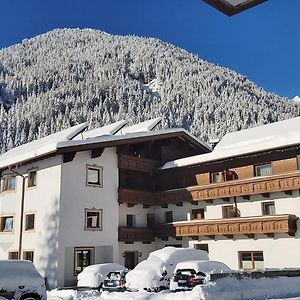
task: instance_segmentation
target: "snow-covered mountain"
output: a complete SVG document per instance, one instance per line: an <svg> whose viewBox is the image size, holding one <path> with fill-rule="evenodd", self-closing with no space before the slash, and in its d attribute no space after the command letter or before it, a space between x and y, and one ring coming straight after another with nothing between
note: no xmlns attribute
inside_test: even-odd
<svg viewBox="0 0 300 300"><path fill-rule="evenodd" d="M298 104L300 104L300 96L296 96L291 100Z"/></svg>
<svg viewBox="0 0 300 300"><path fill-rule="evenodd" d="M163 117L163 126L168 127L182 126L198 136L206 140L223 136L226 132L254 126L300 115L300 106L293 102L263 90L245 77L231 70L211 64L183 50L156 39L131 36L115 36L95 30L64 29L52 31L8 48L0 50L0 140L0 151L4 152L9 148L46 135L84 121L90 122L91 128L125 118L132 123L159 116Z"/></svg>

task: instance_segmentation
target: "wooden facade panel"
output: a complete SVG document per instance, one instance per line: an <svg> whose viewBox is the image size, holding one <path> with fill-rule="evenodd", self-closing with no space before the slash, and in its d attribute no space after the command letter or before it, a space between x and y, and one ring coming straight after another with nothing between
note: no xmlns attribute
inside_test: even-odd
<svg viewBox="0 0 300 300"><path fill-rule="evenodd" d="M248 166L240 167L231 169L229 170L233 170L237 175L239 180L240 179L245 179L250 178L254 176L254 169L253 165L249 165Z"/></svg>
<svg viewBox="0 0 300 300"><path fill-rule="evenodd" d="M273 174L279 174L289 172L296 171L298 167L297 166L297 159L296 157L294 158L282 160L272 162L272 168Z"/></svg>
<svg viewBox="0 0 300 300"><path fill-rule="evenodd" d="M154 229L144 228L135 228L119 227L119 233L118 240L122 242L150 242L155 241Z"/></svg>
<svg viewBox="0 0 300 300"><path fill-rule="evenodd" d="M196 174L196 177L197 185L205 185L210 184L210 174L208 173L205 173L201 174Z"/></svg>

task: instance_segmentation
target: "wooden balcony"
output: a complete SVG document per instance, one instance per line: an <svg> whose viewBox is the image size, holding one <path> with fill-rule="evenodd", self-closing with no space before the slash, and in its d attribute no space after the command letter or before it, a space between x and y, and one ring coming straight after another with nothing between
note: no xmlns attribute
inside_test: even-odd
<svg viewBox="0 0 300 300"><path fill-rule="evenodd" d="M169 236L178 237L194 237L205 236L213 239L216 236L224 236L231 238L235 235L245 235L253 238L255 234L265 234L271 236L277 233L284 233L294 237L297 227L297 217L294 215L274 215L272 216L244 217L226 219L210 220L196 220L180 222L175 222L168 224L161 224L156 227L156 236L164 239Z"/></svg>
<svg viewBox="0 0 300 300"><path fill-rule="evenodd" d="M142 158L133 156L123 155L119 155L118 160L118 166L120 169L124 169L137 171L144 172L151 172L155 169L161 166L161 163L158 161Z"/></svg>
<svg viewBox="0 0 300 300"><path fill-rule="evenodd" d="M129 206L133 206L138 204L150 206L158 205L157 202L158 198L158 194L149 192L140 191L128 189L119 189L119 193L118 197L119 197L118 201L120 204L125 203Z"/></svg>
<svg viewBox="0 0 300 300"><path fill-rule="evenodd" d="M294 172L292 173L284 174L260 177L255 177L247 179L241 180L234 180L220 183L216 183L208 185L191 187L187 188L191 195L192 200L196 201L203 200L222 199L237 196L250 197L248 196L258 194L267 195L273 192L282 192L291 193L292 190L296 190L300 189L300 172Z"/></svg>
<svg viewBox="0 0 300 300"><path fill-rule="evenodd" d="M155 240L154 231L153 229L147 228L137 228L119 227L119 231L118 240L121 242L151 242Z"/></svg>
<svg viewBox="0 0 300 300"><path fill-rule="evenodd" d="M126 203L134 205L138 204L151 205L175 204L177 203L197 201L205 201L210 202L215 199L227 199L231 197L238 196L249 198L250 195L262 194L263 196L268 197L269 193L276 192L284 192L290 195L292 190L296 190L300 189L300 172L295 172L291 173L261 177L257 177L241 180L235 180L219 183L215 183L207 185L190 187L182 189L171 190L158 193L154 193L127 189L119 189L119 203Z"/></svg>

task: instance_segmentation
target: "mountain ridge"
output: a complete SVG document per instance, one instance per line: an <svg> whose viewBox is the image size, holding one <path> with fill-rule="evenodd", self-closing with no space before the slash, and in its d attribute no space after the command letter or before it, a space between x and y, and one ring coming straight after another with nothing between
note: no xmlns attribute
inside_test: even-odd
<svg viewBox="0 0 300 300"><path fill-rule="evenodd" d="M134 123L159 116L163 117L163 127L183 127L206 141L215 137L220 138L227 132L264 124L300 115L300 106L274 94L266 92L245 77L232 70L207 62L185 50L154 38L145 38L134 36L118 36L91 29L57 29L33 38L24 40L20 43L0 50L0 135L0 152L4 152L11 148L70 126L86 121L90 123L90 129L121 119Z"/></svg>

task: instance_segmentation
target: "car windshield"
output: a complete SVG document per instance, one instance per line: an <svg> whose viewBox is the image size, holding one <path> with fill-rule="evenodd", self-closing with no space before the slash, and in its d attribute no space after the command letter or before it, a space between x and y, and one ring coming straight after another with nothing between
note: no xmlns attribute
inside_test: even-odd
<svg viewBox="0 0 300 300"><path fill-rule="evenodd" d="M121 276L120 272L110 272L107 276L108 278L112 280L119 279Z"/></svg>

